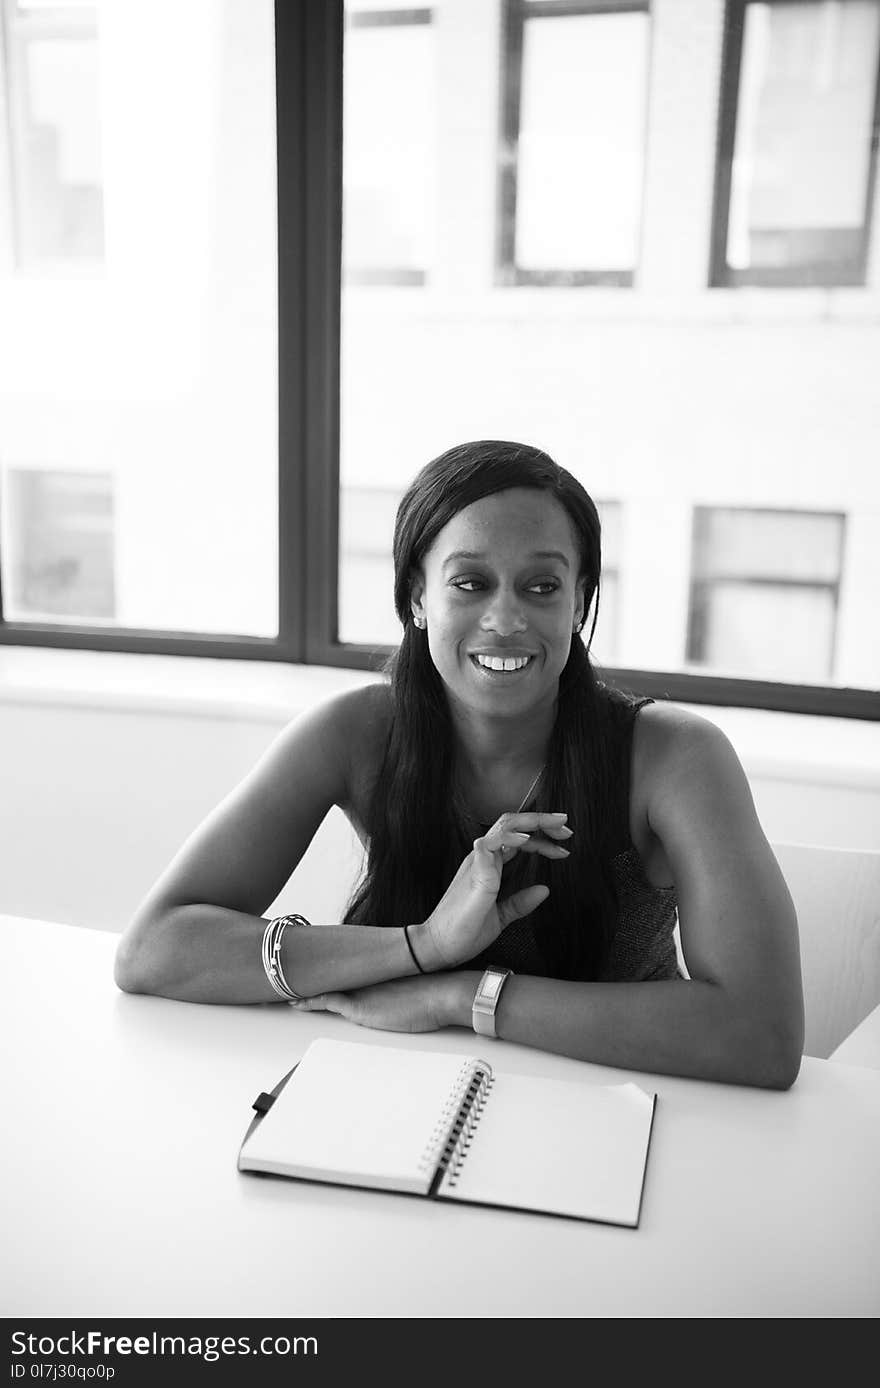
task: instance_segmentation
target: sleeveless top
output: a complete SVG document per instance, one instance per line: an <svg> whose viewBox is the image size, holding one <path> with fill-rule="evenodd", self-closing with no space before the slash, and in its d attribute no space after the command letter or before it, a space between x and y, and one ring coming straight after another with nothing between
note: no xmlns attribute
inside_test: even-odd
<svg viewBox="0 0 880 1388"><path fill-rule="evenodd" d="M615 723L617 744L614 751L619 770L616 782L618 789L614 804L609 808L616 831L616 851L612 853L610 866L618 902L617 926L606 962L596 981L610 982L666 980L684 977L679 970L673 933L677 920L677 901L674 887L654 887L647 877L640 854L632 842L629 826L630 779L633 729L639 710L653 701L647 697L625 709ZM507 926L489 948L462 967L473 969L496 965L521 974L549 976L530 916Z"/></svg>

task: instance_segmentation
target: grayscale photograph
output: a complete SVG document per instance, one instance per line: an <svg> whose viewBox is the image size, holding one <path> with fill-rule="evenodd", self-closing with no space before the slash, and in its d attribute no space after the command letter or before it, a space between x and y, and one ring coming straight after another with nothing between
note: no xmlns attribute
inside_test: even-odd
<svg viewBox="0 0 880 1388"><path fill-rule="evenodd" d="M586 1319L878 1317L880 1284L880 0L49 0L0 0L0 947L4 964L1 1314L12 1376L289 1383L303 1358L361 1374L365 1357L423 1355L428 1322L504 1320L498 1371L549 1362L534 1324ZM459 1373L450 1338L434 1364Z"/></svg>

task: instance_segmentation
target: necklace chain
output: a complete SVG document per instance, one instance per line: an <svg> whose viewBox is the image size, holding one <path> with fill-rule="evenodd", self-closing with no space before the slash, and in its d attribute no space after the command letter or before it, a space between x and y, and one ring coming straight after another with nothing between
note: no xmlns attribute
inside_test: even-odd
<svg viewBox="0 0 880 1388"><path fill-rule="evenodd" d="M515 813L520 813L528 803L530 799L533 795L546 769L546 762L540 768L529 787L517 808ZM463 801L459 798L459 812L464 813L466 817L470 818L482 828L488 828L489 826L476 819Z"/></svg>
<svg viewBox="0 0 880 1388"><path fill-rule="evenodd" d="M542 764L537 774L531 784L517 809L516 813L521 812L530 799L538 784L545 769L546 764Z"/></svg>

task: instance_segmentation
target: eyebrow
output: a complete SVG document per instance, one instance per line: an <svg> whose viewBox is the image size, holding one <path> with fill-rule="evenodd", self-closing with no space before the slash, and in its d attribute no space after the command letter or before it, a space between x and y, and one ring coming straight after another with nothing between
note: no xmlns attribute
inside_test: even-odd
<svg viewBox="0 0 880 1388"><path fill-rule="evenodd" d="M462 561L486 561L489 556L483 552L457 551L449 555L444 562L443 567ZM559 551L536 551L527 556L527 561L542 560L556 560L562 563L567 569L571 566L566 555Z"/></svg>

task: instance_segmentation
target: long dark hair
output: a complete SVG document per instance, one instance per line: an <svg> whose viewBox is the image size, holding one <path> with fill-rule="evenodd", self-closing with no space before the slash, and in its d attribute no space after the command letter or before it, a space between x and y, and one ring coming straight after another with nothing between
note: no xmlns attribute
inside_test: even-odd
<svg viewBox="0 0 880 1388"><path fill-rule="evenodd" d="M569 858L563 863L520 853L505 870L501 897L531 882L547 882L552 894L533 915L535 939L549 974L563 977L596 978L607 953L615 929L617 906L609 861L619 829L608 809L621 801L613 725L632 701L600 684L588 654L598 610L601 559L600 522L596 506L580 483L541 450L525 444L488 440L458 445L428 463L414 479L399 504L394 532L395 606L404 631L401 642L385 669L390 678L392 712L384 758L371 796L366 827L370 839L366 869L346 912L346 922L397 926L426 919L444 893L479 829L457 809L453 792L454 736L445 690L429 653L426 634L414 626L410 607L412 582L437 535L454 515L475 501L510 488L531 488L549 493L564 507L574 527L580 554L580 575L585 581L585 612L594 611L588 644L575 635L560 679L555 722L537 803L540 808L566 810L575 833Z"/></svg>

